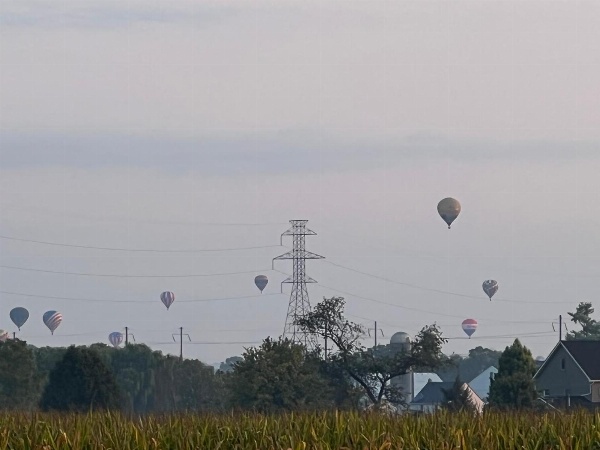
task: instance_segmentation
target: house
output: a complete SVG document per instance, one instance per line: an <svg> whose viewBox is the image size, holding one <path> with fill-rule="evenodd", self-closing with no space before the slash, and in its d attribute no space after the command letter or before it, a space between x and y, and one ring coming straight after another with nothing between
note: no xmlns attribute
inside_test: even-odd
<svg viewBox="0 0 600 450"><path fill-rule="evenodd" d="M489 394L489 390L491 381L495 375L499 370L493 366L490 366L477 376L471 380L468 384L473 391L477 394L479 398L486 402Z"/></svg>
<svg viewBox="0 0 600 450"><path fill-rule="evenodd" d="M435 411L441 407L445 402L445 398L443 390L450 390L453 388L454 382L439 382L429 381L415 397L408 407L410 411L431 413ZM467 389L469 393L469 398L473 403L476 409L480 414L483 411L484 403L475 392L471 389L467 383L463 383L463 389Z"/></svg>
<svg viewBox="0 0 600 450"><path fill-rule="evenodd" d="M542 398L555 406L571 407L578 406L594 409L600 407L600 341L568 340L570 341L560 341L554 348L534 376L535 385Z"/></svg>
<svg viewBox="0 0 600 450"><path fill-rule="evenodd" d="M413 373L413 390L416 396L423 388L427 383L431 381L436 382L441 382L442 380L437 374L433 373Z"/></svg>

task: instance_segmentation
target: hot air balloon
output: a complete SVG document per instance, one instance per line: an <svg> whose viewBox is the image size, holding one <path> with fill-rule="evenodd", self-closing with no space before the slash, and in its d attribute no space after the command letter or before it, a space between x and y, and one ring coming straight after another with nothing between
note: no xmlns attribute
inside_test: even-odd
<svg viewBox="0 0 600 450"><path fill-rule="evenodd" d="M470 339L476 330L478 325L477 321L474 319L465 319L462 323L462 328L464 332L468 335Z"/></svg>
<svg viewBox="0 0 600 450"><path fill-rule="evenodd" d="M3 330L0 330L0 342L6 342L4 341L8 340L9 336L8 332Z"/></svg>
<svg viewBox="0 0 600 450"><path fill-rule="evenodd" d="M264 275L259 275L255 277L255 282L256 286L260 289L261 293L262 293L268 283L268 277Z"/></svg>
<svg viewBox="0 0 600 450"><path fill-rule="evenodd" d="M493 296L498 290L498 282L495 280L485 280L482 286L484 291L491 301Z"/></svg>
<svg viewBox="0 0 600 450"><path fill-rule="evenodd" d="M167 291L162 293L160 297L162 302L167 308L167 310L168 310L175 300L175 296L173 292Z"/></svg>
<svg viewBox="0 0 600 450"><path fill-rule="evenodd" d="M123 334L119 332L113 332L109 334L108 339L111 344L114 348L118 348L119 346L123 341Z"/></svg>
<svg viewBox="0 0 600 450"><path fill-rule="evenodd" d="M461 205L456 199L452 198L445 198L439 202L437 208L438 212L441 217L447 224L449 230L453 221L457 218L461 211Z"/></svg>
<svg viewBox="0 0 600 450"><path fill-rule="evenodd" d="M29 313L28 310L22 307L16 307L10 311L10 317L14 324L18 327L19 331L21 327L25 324L29 317Z"/></svg>
<svg viewBox="0 0 600 450"><path fill-rule="evenodd" d="M46 326L51 330L52 336L56 329L62 321L62 314L56 311L53 310L45 312L43 316L43 321Z"/></svg>

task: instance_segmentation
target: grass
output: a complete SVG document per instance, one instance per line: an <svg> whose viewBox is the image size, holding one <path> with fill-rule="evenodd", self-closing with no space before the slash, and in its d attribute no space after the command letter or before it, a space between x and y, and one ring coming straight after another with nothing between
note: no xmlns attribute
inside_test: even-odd
<svg viewBox="0 0 600 450"><path fill-rule="evenodd" d="M41 414L0 413L0 450L9 449L112 449L116 450L143 449L358 449L416 449L506 450L515 449L534 450L559 449L600 450L600 414L585 413L536 415L532 414L502 413L487 414L481 417L464 414L439 413L431 416L390 416L346 412L342 413L325 413L274 415L270 416L253 414L207 415L176 415L150 416L134 419L111 413L71 414Z"/></svg>

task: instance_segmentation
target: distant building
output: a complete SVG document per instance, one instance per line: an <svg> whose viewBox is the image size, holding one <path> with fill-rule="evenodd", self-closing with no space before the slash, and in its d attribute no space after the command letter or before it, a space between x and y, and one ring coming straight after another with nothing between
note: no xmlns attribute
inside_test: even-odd
<svg viewBox="0 0 600 450"><path fill-rule="evenodd" d="M534 376L536 388L543 399L555 406L564 407L582 407L590 409L600 408L600 341L570 340L572 341L560 341L554 348Z"/></svg>
<svg viewBox="0 0 600 450"><path fill-rule="evenodd" d="M443 381L437 374L433 373L413 373L413 382L412 382L415 394L415 398L417 396L428 382L441 382Z"/></svg>
<svg viewBox="0 0 600 450"><path fill-rule="evenodd" d="M432 381L427 383L419 393L415 397L409 406L409 410L427 413L431 413L441 408L445 402L444 390L450 390L453 388L454 382L434 382ZM462 388L469 391L469 397L475 408L478 413L482 413L484 405L484 403L481 399L467 383L463 383Z"/></svg>
<svg viewBox="0 0 600 450"><path fill-rule="evenodd" d="M487 399L489 395L489 391L492 379L498 371L497 367L490 366L477 376L471 380L468 384L478 396L482 400L487 403Z"/></svg>

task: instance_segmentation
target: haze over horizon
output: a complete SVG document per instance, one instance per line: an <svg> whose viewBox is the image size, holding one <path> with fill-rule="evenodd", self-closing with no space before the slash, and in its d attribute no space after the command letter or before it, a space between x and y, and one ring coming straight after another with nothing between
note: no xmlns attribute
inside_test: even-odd
<svg viewBox="0 0 600 450"><path fill-rule="evenodd" d="M595 282L600 271L599 203L600 137L600 56L593 45L599 40L600 3L593 1L318 1L253 2L71 1L56 3L30 0L0 4L0 328L14 331L7 313L15 306L26 306L32 315L18 336L39 347L107 342L108 333L130 327L137 341L176 355L180 347L171 337L182 325L193 341L184 345L184 355L214 364L283 331L290 289L279 295L279 284L287 275L271 269L271 259L287 250L277 244L290 219L305 219L318 236L307 237L307 249L327 258L307 263L307 273L320 283L308 286L312 304L335 294L346 298L349 318L371 327L375 319L388 339L396 330L416 334L424 325L437 322L450 340L443 350L463 354L477 345L501 350L517 337L536 355L547 355L558 339L551 324L583 301L595 302ZM437 202L448 195L461 200L462 213L449 231L436 212ZM52 308L65 316L54 336L43 326L41 315ZM489 277L499 281L500 290L490 303L480 286ZM479 320L478 331L468 340L459 326L465 317ZM119 251L28 243L8 238L123 249ZM165 289L176 293L175 304L167 311L158 298ZM262 296L253 284L255 274L267 274L270 281ZM291 273L291 263L275 262L276 270Z"/></svg>

